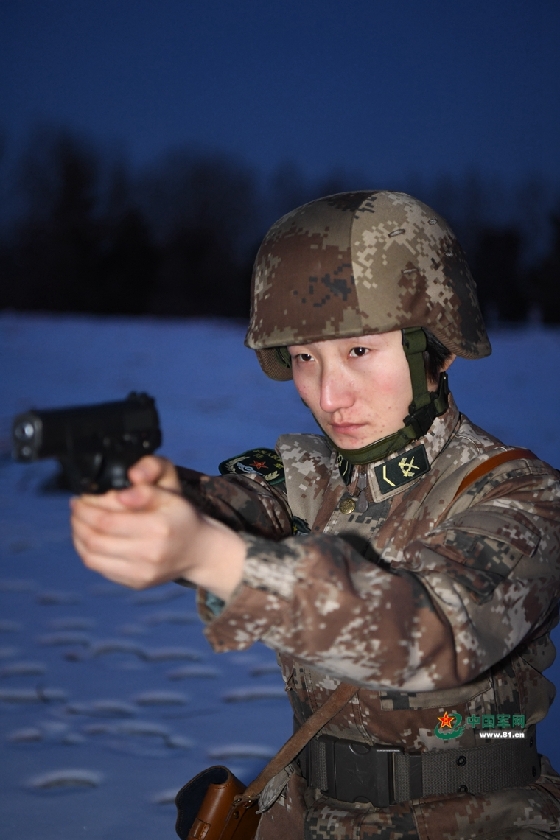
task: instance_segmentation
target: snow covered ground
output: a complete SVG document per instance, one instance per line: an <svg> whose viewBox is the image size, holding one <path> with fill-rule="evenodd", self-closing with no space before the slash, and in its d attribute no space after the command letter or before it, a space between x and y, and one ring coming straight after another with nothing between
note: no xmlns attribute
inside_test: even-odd
<svg viewBox="0 0 560 840"><path fill-rule="evenodd" d="M242 346L243 328L221 324L17 316L0 314L0 794L3 840L51 840L84 836L97 840L162 840L174 837L174 793L187 779L211 763L225 763L248 782L290 733L291 717L272 653L260 644L244 653L213 655L202 634L191 592L173 585L137 594L108 583L84 569L73 552L68 533L66 494L44 489L56 469L51 461L24 466L11 462L9 455L11 417L31 407L43 408L124 398L130 390L146 391L156 397L164 432L162 452L176 462L215 474L219 461L256 446L272 446L280 432L316 430L290 383L277 384L265 379L252 353ZM461 408L475 421L509 443L528 447L556 466L560 466L560 332L534 328L493 333L494 355L480 362L457 362L451 371L451 386ZM560 767L560 706L555 706L539 732L541 749ZM559 685L560 667L556 663L546 675Z"/></svg>

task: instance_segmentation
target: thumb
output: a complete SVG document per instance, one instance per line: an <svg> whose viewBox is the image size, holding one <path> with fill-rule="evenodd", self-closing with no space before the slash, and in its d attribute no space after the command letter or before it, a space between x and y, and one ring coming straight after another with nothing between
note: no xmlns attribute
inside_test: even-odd
<svg viewBox="0 0 560 840"><path fill-rule="evenodd" d="M164 489L176 492L180 492L180 483L174 465L167 459L161 457L151 456L145 456L128 470L128 477L133 485L154 485Z"/></svg>

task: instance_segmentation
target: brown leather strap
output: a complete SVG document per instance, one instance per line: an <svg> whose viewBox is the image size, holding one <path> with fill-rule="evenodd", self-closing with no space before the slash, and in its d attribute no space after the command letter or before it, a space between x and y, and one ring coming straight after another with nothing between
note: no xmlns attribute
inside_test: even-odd
<svg viewBox="0 0 560 840"><path fill-rule="evenodd" d="M359 690L357 686L341 683L324 704L312 715L305 722L280 749L274 757L254 780L249 785L241 796L243 800L257 798L269 781L291 762L320 729L339 711L343 708L346 704Z"/></svg>
<svg viewBox="0 0 560 840"><path fill-rule="evenodd" d="M477 466L469 473L464 477L454 497L453 501L469 487L480 478L492 471L493 469L506 462L521 459L536 459L537 457L532 451L524 448L515 448L499 453L489 458Z"/></svg>

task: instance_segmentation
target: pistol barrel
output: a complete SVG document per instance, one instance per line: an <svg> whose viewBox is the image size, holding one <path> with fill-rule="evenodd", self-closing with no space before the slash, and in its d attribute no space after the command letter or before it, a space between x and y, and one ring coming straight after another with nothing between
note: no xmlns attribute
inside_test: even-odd
<svg viewBox="0 0 560 840"><path fill-rule="evenodd" d="M144 455L153 453L161 444L161 432L155 400L147 394L132 392L125 400L82 406L42 410L32 409L15 417L13 424L13 455L15 460L26 462L47 458L57 458L67 470L76 476L70 481L76 489L97 491L110 486L125 486L127 469Z"/></svg>
<svg viewBox="0 0 560 840"><path fill-rule="evenodd" d="M40 457L39 452L40 452L42 437L42 421L40 415L36 412L31 410L14 418L12 439L13 443L13 456L15 460L24 462L36 460Z"/></svg>

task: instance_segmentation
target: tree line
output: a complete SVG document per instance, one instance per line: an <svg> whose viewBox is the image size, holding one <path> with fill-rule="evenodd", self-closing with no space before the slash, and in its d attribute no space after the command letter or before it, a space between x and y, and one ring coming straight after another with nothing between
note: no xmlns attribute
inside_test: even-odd
<svg viewBox="0 0 560 840"><path fill-rule="evenodd" d="M62 129L44 129L34 132L11 174L4 169L3 196L11 190L14 213L4 223L0 240L0 309L121 315L143 315L248 319L251 269L258 244L270 224L289 209L323 194L372 186L372 179L341 171L317 182L305 177L294 165L283 165L266 181L242 162L230 156L177 150L135 173L84 138ZM400 188L424 200L449 220L464 246L477 283L482 308L489 323L518 323L537 318L548 324L560 324L560 199L541 178L529 178L513 190L474 174L454 178L445 176L428 183L412 176L399 184L374 182L374 188Z"/></svg>

